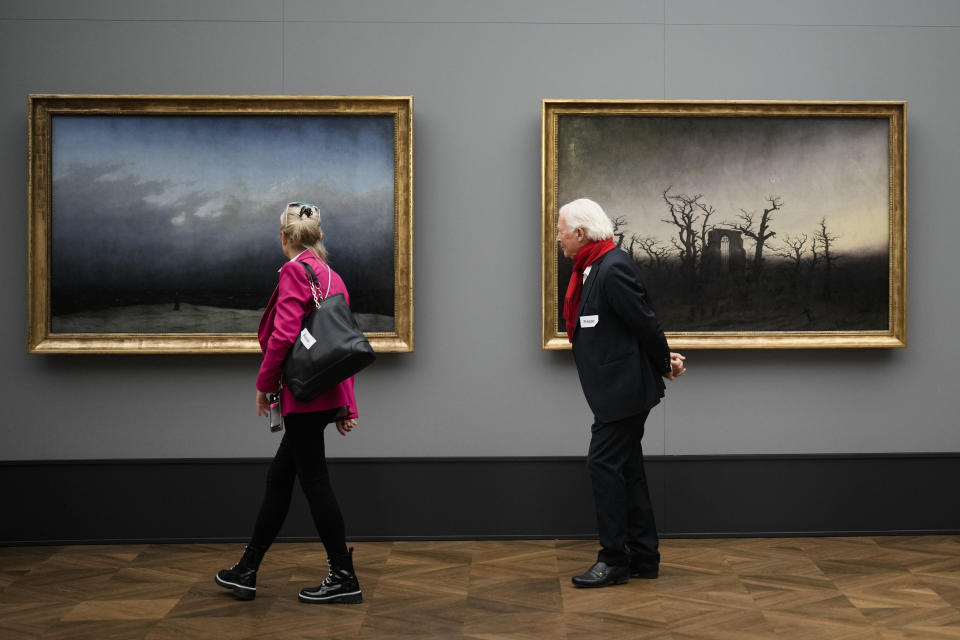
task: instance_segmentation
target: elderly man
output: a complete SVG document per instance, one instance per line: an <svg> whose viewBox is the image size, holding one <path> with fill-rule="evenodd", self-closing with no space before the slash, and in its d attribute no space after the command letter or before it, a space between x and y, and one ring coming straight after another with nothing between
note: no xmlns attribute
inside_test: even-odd
<svg viewBox="0 0 960 640"><path fill-rule="evenodd" d="M593 487L601 548L594 566L571 579L576 587L602 587L627 583L630 577L657 578L659 569L658 538L643 465L641 440L647 415L665 393L661 376L672 381L684 373L683 355L670 352L664 333L651 309L635 263L626 253L618 250L612 240L613 224L600 206L590 199L578 199L560 208L557 239L565 257L572 258L575 264L564 302L564 317L583 391L594 416L587 463Z"/></svg>

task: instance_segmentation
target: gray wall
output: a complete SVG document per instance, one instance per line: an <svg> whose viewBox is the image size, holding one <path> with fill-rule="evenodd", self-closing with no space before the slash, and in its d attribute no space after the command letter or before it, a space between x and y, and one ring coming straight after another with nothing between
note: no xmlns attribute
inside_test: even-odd
<svg viewBox="0 0 960 640"><path fill-rule="evenodd" d="M905 100L909 102L908 196L909 346L902 350L689 352L689 375L669 387L667 400L651 416L645 441L648 454L711 454L958 451L956 363L960 362L955 247L960 238L960 73L960 4L954 0L602 0L593 2L389 0L308 2L304 0L95 1L5 0L0 6L0 203L5 232L0 235L0 294L7 304L0 325L4 410L0 419L0 460L267 456L276 444L252 409L256 356L28 356L26 352L26 102L28 93L287 94L411 94L415 96L415 209L416 353L384 356L358 379L361 427L327 446L332 456L550 456L584 454L589 420L570 354L539 350L540 99L549 98Z"/></svg>

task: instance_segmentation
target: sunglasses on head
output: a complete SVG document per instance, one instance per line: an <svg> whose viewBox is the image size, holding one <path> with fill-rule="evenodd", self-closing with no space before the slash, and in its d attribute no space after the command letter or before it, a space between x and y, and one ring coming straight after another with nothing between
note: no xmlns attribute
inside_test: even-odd
<svg viewBox="0 0 960 640"><path fill-rule="evenodd" d="M314 204L301 202L297 201L288 203L288 207L300 206L301 207L298 213L300 217L306 216L311 217L314 208L318 208Z"/></svg>

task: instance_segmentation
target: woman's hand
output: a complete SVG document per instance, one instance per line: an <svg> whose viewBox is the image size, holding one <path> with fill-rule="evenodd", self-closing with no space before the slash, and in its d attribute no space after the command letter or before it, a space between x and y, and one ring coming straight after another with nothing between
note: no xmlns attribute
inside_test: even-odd
<svg viewBox="0 0 960 640"><path fill-rule="evenodd" d="M344 436L357 426L357 418L343 418L335 420L336 427L339 433Z"/></svg>
<svg viewBox="0 0 960 640"><path fill-rule="evenodd" d="M257 390L256 395L256 409L259 416L269 417L269 409L267 397L267 393Z"/></svg>

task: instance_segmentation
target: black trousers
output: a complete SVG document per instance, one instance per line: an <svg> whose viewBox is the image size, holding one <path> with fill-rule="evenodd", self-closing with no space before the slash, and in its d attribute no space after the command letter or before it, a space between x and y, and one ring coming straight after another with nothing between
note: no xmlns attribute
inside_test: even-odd
<svg viewBox="0 0 960 640"><path fill-rule="evenodd" d="M275 456L268 470L265 494L258 515L250 544L264 551L270 546L276 537L288 513L295 479L298 479L307 499L318 534L328 554L342 554L347 552L344 521L331 485L325 456L324 437L325 426L333 420L338 410L289 414L284 417L285 431Z"/></svg>
<svg viewBox="0 0 960 640"><path fill-rule="evenodd" d="M627 565L631 555L646 565L659 563L658 536L643 463L642 438L648 411L618 421L606 423L596 420L590 429L592 433L587 461L588 470L591 478L596 508L601 549L597 560L616 566Z"/></svg>

